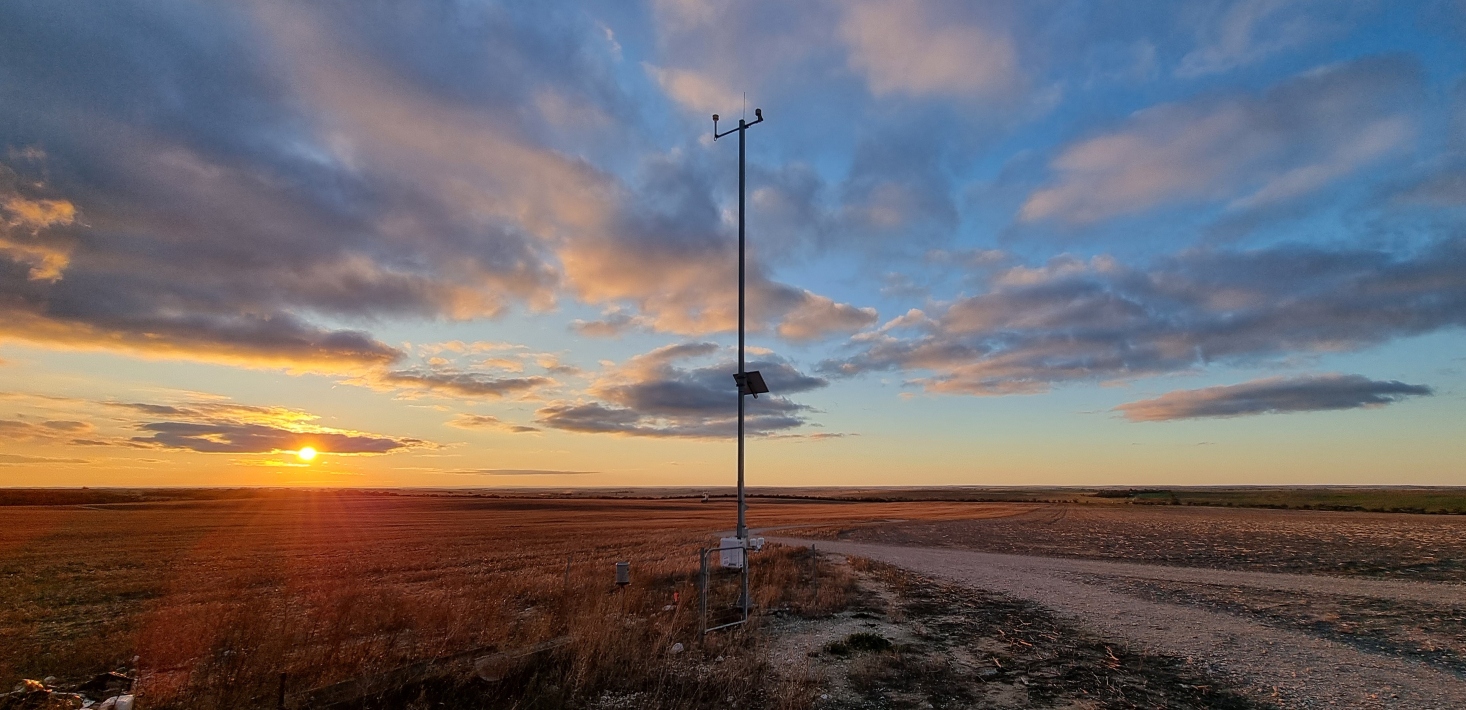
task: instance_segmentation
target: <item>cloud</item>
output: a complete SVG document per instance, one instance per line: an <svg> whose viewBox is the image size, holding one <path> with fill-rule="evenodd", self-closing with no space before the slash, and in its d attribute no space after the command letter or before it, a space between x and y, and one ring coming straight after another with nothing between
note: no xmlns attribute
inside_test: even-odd
<svg viewBox="0 0 1466 710"><path fill-rule="evenodd" d="M1250 364L1295 356L1359 350L1395 339L1466 325L1466 240L1457 236L1410 253L1287 245L1247 251L1200 249L1160 260L1149 269L1131 268L1108 256L1085 260L1063 255L1040 267L1014 267L993 275L985 292L956 299L938 313L902 319L903 330L885 328L852 338L853 355L823 361L815 370L832 376L896 370L926 373L911 381L929 392L986 395L1041 393L1059 383L1133 378L1196 370L1213 363Z"/></svg>
<svg viewBox="0 0 1466 710"><path fill-rule="evenodd" d="M23 465L46 464L84 464L91 463L87 460L74 458L61 458L30 456L7 454L0 454L0 465Z"/></svg>
<svg viewBox="0 0 1466 710"><path fill-rule="evenodd" d="M448 426L464 429L495 429L518 433L529 433L541 431L535 427L515 424L511 422L507 422L492 415L470 414L464 413L456 416L448 422Z"/></svg>
<svg viewBox="0 0 1466 710"><path fill-rule="evenodd" d="M95 427L89 422L70 420L49 420L34 422L23 419L0 419L0 441L24 441L60 439L92 431Z"/></svg>
<svg viewBox="0 0 1466 710"><path fill-rule="evenodd" d="M611 306L604 311L600 319L588 321L581 319L576 319L571 322L569 327L575 333L589 337L606 338L614 338L633 330L652 330L655 324L651 318L635 314L619 306Z"/></svg>
<svg viewBox="0 0 1466 710"><path fill-rule="evenodd" d="M875 323L877 319L877 311L873 308L858 308L847 304L837 303L831 299L806 291L803 303L785 316L775 330L783 338L797 342L820 340L835 334L858 331Z"/></svg>
<svg viewBox="0 0 1466 710"><path fill-rule="evenodd" d="M864 76L875 95L976 97L1006 92L1018 81L1018 60L1014 40L1002 30L953 11L961 6L937 6L931 3L896 0L864 0L842 4L846 12L839 25L839 34L849 48L849 66Z"/></svg>
<svg viewBox="0 0 1466 710"><path fill-rule="evenodd" d="M716 199L708 163L677 152L649 159L635 195L618 210L607 229L566 244L560 255L569 288L585 303L608 304L607 314L601 321L584 321L571 325L591 335L610 336L634 327L686 335L701 335L736 330L738 321L737 284L737 242ZM770 279L756 248L746 271L748 321L751 331L762 332L809 303L816 294ZM622 304L632 305L638 315L627 314Z"/></svg>
<svg viewBox="0 0 1466 710"><path fill-rule="evenodd" d="M163 7L116 4L96 13L75 14L61 7L18 9L9 15L1 44L11 89L29 97L24 110L6 101L4 140L45 143L50 186L87 215L87 227L70 252L64 278L44 283L0 269L7 336L54 344L129 349L176 356L323 367L378 366L400 355L362 333L313 326L314 316L493 316L517 300L546 305L556 280L546 252L520 221L548 205L528 199L536 179L556 175L557 190L585 184L583 167L481 130L423 94L414 96L381 78L388 73L372 61L346 62L354 34L394 27L355 12L351 23L331 23L339 34L300 53L291 42L319 22L302 8L290 34L230 7L175 14ZM493 152L499 163L478 173L512 174L527 189L493 192L504 180L478 181L503 202L490 205L453 187L469 183L476 150ZM528 35L482 26L512 39L505 45L465 36L412 46L419 52L452 47L523 47ZM404 35L423 29L430 12L395 26ZM37 52L76 60L42 65L21 58ZM527 79L550 65L543 53L521 73ZM443 160L450 142L459 146L455 160ZM407 65L423 57L398 56Z"/></svg>
<svg viewBox="0 0 1466 710"><path fill-rule="evenodd" d="M134 441L170 449L182 449L207 453L267 453L296 450L308 446L334 454L381 454L406 449L422 442L410 439L401 439L357 433L347 433L317 428L307 431L299 431L261 424L230 422L197 423L191 422L153 422L141 425L147 436L134 437Z"/></svg>
<svg viewBox="0 0 1466 710"><path fill-rule="evenodd" d="M1466 161L1459 164L1451 164L1432 172L1397 191L1390 198L1396 205L1416 205L1446 208L1466 206Z"/></svg>
<svg viewBox="0 0 1466 710"><path fill-rule="evenodd" d="M45 191L45 186L21 181L17 173L0 163L0 256L28 269L27 275L30 280L51 282L59 279L70 261L73 239L61 229L77 223L77 212L74 204L65 199L22 194ZM32 160L43 159L43 153L35 153Z"/></svg>
<svg viewBox="0 0 1466 710"><path fill-rule="evenodd" d="M601 433L664 438L724 438L736 433L737 394L731 374L737 371L736 363L727 362L725 350L712 343L694 342L666 346L637 356L603 374L587 388L588 400L550 403L536 412L536 423L544 427L584 433ZM768 353L748 363L747 369L761 371L772 394L746 399L746 431L756 436L794 429L808 424L806 416L811 408L793 401L787 396L827 386L827 380L805 374L780 357ZM701 366L687 364L698 361L708 363Z"/></svg>
<svg viewBox="0 0 1466 710"><path fill-rule="evenodd" d="M1397 402L1411 396L1430 396L1434 391L1428 386L1407 384L1397 381L1375 381L1359 375L1328 374L1288 378L1278 377L1255 380L1235 385L1173 391L1155 398L1122 404L1114 408L1132 422L1244 416L1271 413L1284 413L1378 407Z"/></svg>
<svg viewBox="0 0 1466 710"><path fill-rule="evenodd" d="M335 374L371 381L365 373L389 372L399 384L483 395L499 384L416 372L403 364L406 354L352 325L419 319L497 318L517 308L543 313L566 295L600 306L636 309L633 321L664 333L701 334L732 329L732 237L701 154L675 151L649 159L643 180L625 180L584 160L573 144L601 124L552 120L554 112L634 117L616 130L636 133L634 104L619 85L606 27L583 15L540 8L349 8L343 5L228 5L181 12L170 6L116 3L94 13L57 5L13 8L0 29L0 63L8 68L6 92L27 99L0 103L0 144L25 147L10 151L13 177L0 181L5 231L0 243L0 337L62 348L99 349ZM752 326L766 330L803 303L805 290L774 282L756 260L749 275ZM786 32L778 50L757 60L778 67L780 52L800 54L798 36ZM609 335L618 326L587 324L586 331ZM69 56L67 62L35 63L35 56Z"/></svg>
<svg viewBox="0 0 1466 710"><path fill-rule="evenodd" d="M791 3L778 0L749 0L736 5L698 0L656 0L651 3L651 17L656 36L658 62L643 67L670 99L705 122L711 112L734 117L745 91L752 100L777 97L781 84L787 84L790 76L817 70L833 43L830 36L834 21L831 4L821 2Z"/></svg>
<svg viewBox="0 0 1466 710"><path fill-rule="evenodd" d="M434 446L426 441L321 426L315 423L320 418L310 413L286 408L243 405L221 400L205 400L171 404L128 402L105 402L105 406L131 413L135 418L129 425L145 434L127 439L104 441L106 445L136 447L141 446L211 453L252 453L259 454L292 451L308 446L324 453L339 454L382 454ZM82 440L75 444L93 444L97 442Z"/></svg>
<svg viewBox="0 0 1466 710"><path fill-rule="evenodd" d="M590 475L598 472L592 471L541 470L537 469L479 469L471 472L482 475L491 476L569 476Z"/></svg>
<svg viewBox="0 0 1466 710"><path fill-rule="evenodd" d="M375 384L398 388L415 389L436 393L469 398L490 398L497 399L512 395L524 395L555 384L554 379L542 376L498 377L482 373L443 369L425 369L389 371L372 377L371 381Z"/></svg>
<svg viewBox="0 0 1466 710"><path fill-rule="evenodd" d="M740 92L722 84L709 75L693 71L671 68L660 68L647 63L645 69L667 95L677 103L688 109L709 114L728 111L741 103Z"/></svg>
<svg viewBox="0 0 1466 710"><path fill-rule="evenodd" d="M1031 193L1018 213L1021 221L1057 220L1073 224L1085 224L1174 202L1225 201L1234 209L1247 209L1286 201L1311 192L1403 148L1413 133L1411 110L1422 93L1422 72L1414 60L1398 57L1373 57L1311 71L1282 82L1258 96L1209 97L1188 103L1162 104L1137 113L1118 129L1068 146L1052 163L1056 181Z"/></svg>
<svg viewBox="0 0 1466 710"><path fill-rule="evenodd" d="M1201 12L1183 13L1185 21L1197 28L1198 46L1183 57L1175 72L1176 76L1190 78L1219 73L1255 63L1267 57L1299 46L1333 29L1340 19L1329 15L1348 11L1347 3L1314 2L1307 0L1235 0L1225 5L1202 6Z"/></svg>

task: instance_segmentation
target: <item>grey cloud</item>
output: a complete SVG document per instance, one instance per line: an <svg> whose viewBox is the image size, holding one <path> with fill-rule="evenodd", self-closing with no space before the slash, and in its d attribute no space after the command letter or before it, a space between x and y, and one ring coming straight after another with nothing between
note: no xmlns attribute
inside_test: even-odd
<svg viewBox="0 0 1466 710"><path fill-rule="evenodd" d="M737 400L732 375L737 365L723 360L699 368L681 364L689 359L713 357L720 349L712 343L686 343L662 348L637 357L599 379L587 390L597 400L547 405L536 412L536 422L548 428L590 433L608 433L654 437L713 438L729 437L735 432ZM828 385L825 379L804 374L782 358L766 354L748 362L747 369L760 371L773 394L746 400L748 432L759 435L797 428L808 423L806 415L810 408L787 397Z"/></svg>
<svg viewBox="0 0 1466 710"><path fill-rule="evenodd" d="M578 321L571 328L588 335L613 336L632 328L692 335L731 331L737 327L736 275L737 241L725 224L709 160L693 160L686 152L657 156L646 163L634 194L616 208L609 229L568 244L561 254L569 287L585 302L613 304L601 321ZM774 327L829 299L771 279L756 243L747 270L747 301L749 326L755 333ZM832 328L786 327L783 332L808 341L849 329L850 317L831 322ZM844 312L864 311L848 304L832 304ZM633 316L619 306L632 303L638 314Z"/></svg>
<svg viewBox="0 0 1466 710"><path fill-rule="evenodd" d="M545 376L500 377L479 373L440 369L394 370L373 377L374 382L393 387L412 388L470 398L502 398L510 395L523 394L554 384L554 380Z"/></svg>
<svg viewBox="0 0 1466 710"><path fill-rule="evenodd" d="M1331 374L1288 378L1280 377L1255 380L1239 384L1169 392L1158 397L1119 405L1114 409L1133 422L1243 416L1260 414L1336 410L1384 406L1412 396L1427 396L1434 393L1431 387L1394 381L1375 381L1360 375Z"/></svg>
<svg viewBox="0 0 1466 710"><path fill-rule="evenodd" d="M402 439L362 434L317 431L301 432L270 425L238 422L154 422L141 425L141 429L152 434L133 438L134 442L172 449L183 449L207 453L267 453L310 446L324 452L340 454L381 454L409 448L424 443L414 439Z"/></svg>
<svg viewBox="0 0 1466 710"><path fill-rule="evenodd" d="M596 402L583 404L547 406L539 411L537 421L547 427L581 433L601 433L660 438L727 438L735 432L732 420L712 421L705 419L694 421L678 421L657 417L645 417L630 409L609 406ZM746 417L746 431L753 435L798 427L806 423L802 417L786 415L754 413Z"/></svg>
<svg viewBox="0 0 1466 710"><path fill-rule="evenodd" d="M435 445L423 440L322 427L313 423L319 418L309 413L277 407L244 405L224 400L202 400L173 405L141 402L99 402L103 405L128 413L129 426L146 433L129 439L74 439L72 445L183 449L208 453L266 453L297 450L307 445L323 452L342 454L380 454Z"/></svg>
<svg viewBox="0 0 1466 710"><path fill-rule="evenodd" d="M1445 239L1415 253L1285 246L1247 251L1196 250L1163 260L1148 270L1133 269L1107 257L1086 261L1063 256L1040 268L1016 267L995 276L986 292L956 300L944 312L912 323L911 334L882 331L856 336L853 356L824 361L815 370L834 375L852 375L870 371L899 370L929 373L912 381L933 392L1000 395L1047 391L1055 383L1139 377L1192 370L1214 363L1253 363L1291 355L1357 350L1399 338L1466 325L1466 239Z"/></svg>
<svg viewBox="0 0 1466 710"><path fill-rule="evenodd" d="M651 330L655 323L648 317L635 314L619 308L612 308L603 313L600 319L587 321L582 319L576 319L571 322L570 328L573 332L589 337L614 338L633 330Z"/></svg>
<svg viewBox="0 0 1466 710"><path fill-rule="evenodd" d="M491 318L519 305L548 310L565 291L594 304L635 305L649 329L702 334L731 328L731 241L703 156L650 160L640 183L626 184L566 150L587 133L558 126L555 114L636 116L617 83L602 30L587 15L540 4L415 8L347 3L214 5L119 3L91 6L7 5L0 29L0 142L16 148L9 159L79 210L81 217L42 236L0 237L0 334L34 341L357 373L388 369L405 355L362 331L320 325L398 318ZM755 328L767 328L803 302L801 289L775 283L756 262L749 277ZM586 324L587 332L612 333L618 324Z"/></svg>
<svg viewBox="0 0 1466 710"><path fill-rule="evenodd" d="M830 237L846 241L856 239L879 251L907 250L941 242L954 231L959 221L951 177L943 170L953 148L929 122L934 119L928 118L900 128L879 128L857 145L850 172L841 188L838 222L839 230L830 232Z"/></svg>
<svg viewBox="0 0 1466 710"><path fill-rule="evenodd" d="M464 429L497 429L517 433L531 433L541 431L535 427L515 424L491 415L471 414L464 413L456 416L448 422L449 426Z"/></svg>
<svg viewBox="0 0 1466 710"><path fill-rule="evenodd" d="M440 190L441 180L420 180L408 164L389 169L347 144L364 138L348 126L329 125L335 116L291 83L313 59L280 49L281 36L244 6L195 7L110 3L100 6L13 6L0 24L0 61L9 69L0 81L0 141L10 145L45 145L47 176L53 188L81 206L87 228L74 230L75 247L63 279L39 284L14 268L0 268L0 293L5 293L7 330L22 337L217 356L289 361L336 360L375 366L398 359L399 353L361 333L321 329L308 321L317 312L346 317L493 315L518 298L546 303L556 278L545 249L512 220L475 219ZM549 50L579 56L571 44L537 41L538 31L516 32L513 19L484 12L420 47L412 35L473 13L418 13L414 21L388 22L375 11L343 6L333 28L341 46L371 46L395 56L361 72L402 70L425 82L435 65L438 77L473 78L475 66L499 79L489 96L459 97L477 105L514 94L505 84L518 80L522 90L551 66ZM526 52L525 42L538 54L526 72L502 72L506 59L452 66L454 52ZM583 77L578 86L595 83L579 65L566 68L562 78ZM483 42L485 34L510 38L513 42ZM445 95L454 87L428 84Z"/></svg>
<svg viewBox="0 0 1466 710"><path fill-rule="evenodd" d="M1414 205L1449 208L1466 206L1466 160L1458 163L1453 163L1431 173L1394 192L1390 200L1397 205Z"/></svg>
<svg viewBox="0 0 1466 710"><path fill-rule="evenodd" d="M22 441L37 438L48 434L41 427L30 422L19 420L0 420L0 440Z"/></svg>
<svg viewBox="0 0 1466 710"><path fill-rule="evenodd" d="M34 422L23 419L0 419L0 440L23 441L53 439L80 434L94 429L93 425L87 422L68 420L49 420Z"/></svg>
<svg viewBox="0 0 1466 710"><path fill-rule="evenodd" d="M470 472L482 475L493 476L544 476L548 475L559 476L567 476L590 475L598 472L591 471L548 470L533 469L478 469Z"/></svg>

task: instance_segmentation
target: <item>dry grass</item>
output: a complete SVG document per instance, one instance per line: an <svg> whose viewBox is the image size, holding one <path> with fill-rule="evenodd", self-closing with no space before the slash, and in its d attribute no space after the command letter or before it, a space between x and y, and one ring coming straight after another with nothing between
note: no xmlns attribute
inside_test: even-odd
<svg viewBox="0 0 1466 710"><path fill-rule="evenodd" d="M686 501L485 499L468 496L408 497L319 492L228 500L0 509L0 683L47 675L76 679L137 661L148 707L245 707L271 705L282 672L292 693L472 649L516 649L562 635L572 643L519 664L494 685L430 682L404 690L409 696L378 699L384 706L425 706L456 697L476 706L554 707L567 704L644 707L712 706L742 699L739 706L796 707L810 693L762 685L758 633L722 634L674 659L666 651L676 641L691 646L696 634L695 551L733 517L731 504ZM998 504L919 503L853 504L786 501L754 504L751 525L838 524L870 519L952 519L1014 512ZM850 583L823 569L817 597L806 584L809 560L796 550L770 550L757 559L753 596L759 605L818 615L845 604ZM630 560L634 584L618 592L612 583L612 562Z"/></svg>

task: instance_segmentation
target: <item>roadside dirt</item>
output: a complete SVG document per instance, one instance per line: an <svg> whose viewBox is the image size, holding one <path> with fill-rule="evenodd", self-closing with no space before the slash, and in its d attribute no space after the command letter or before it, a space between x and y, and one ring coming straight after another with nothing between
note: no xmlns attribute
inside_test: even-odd
<svg viewBox="0 0 1466 710"><path fill-rule="evenodd" d="M1400 599L1310 592L1224 584L1201 584L1170 581L1098 578L1094 580L1112 590L1155 601L1193 606L1255 619L1271 626L1289 628L1352 646L1366 652L1420 662L1466 678L1466 605L1443 597L1435 603L1406 601Z"/></svg>
<svg viewBox="0 0 1466 710"><path fill-rule="evenodd" d="M997 710L1040 707L1093 710L1131 708L1213 708L1240 710L1273 706L1248 700L1230 691L1195 664L1132 651L1083 632L1036 605L1016 598L925 578L893 566L856 560L859 601L848 610L821 620L775 615L769 622L771 645L767 653L770 671L785 675L785 688L797 682L816 689L815 708L993 708Z"/></svg>
<svg viewBox="0 0 1466 710"><path fill-rule="evenodd" d="M820 549L876 560L971 589L1016 597L1055 612L1060 620L1101 638L1118 640L1150 654L1179 659L1209 676L1221 678L1251 699L1290 708L1450 708L1466 693L1466 684L1459 676L1404 659L1373 653L1320 636L1202 606L1176 604L1126 593L1126 585L1148 585L1140 575L1143 565L982 553L965 550L903 547L818 541ZM1416 597L1424 583L1372 581L1371 589L1398 588L1402 597ZM1247 588L1274 589L1278 577L1300 581L1288 575L1257 574ZM1173 583L1180 569L1156 566L1159 582ZM1449 599L1461 595L1458 584L1431 584ZM1315 577L1302 580L1326 584L1352 581ZM1246 578L1250 573L1231 572L1229 579ZM810 542L780 538L786 545ZM1204 576L1206 570L1188 570ZM1113 590L1106 585L1119 581Z"/></svg>

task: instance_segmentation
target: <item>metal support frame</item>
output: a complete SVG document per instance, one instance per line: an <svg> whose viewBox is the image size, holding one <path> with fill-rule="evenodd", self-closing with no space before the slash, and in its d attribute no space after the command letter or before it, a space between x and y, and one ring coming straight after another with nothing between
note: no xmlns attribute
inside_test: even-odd
<svg viewBox="0 0 1466 710"><path fill-rule="evenodd" d="M751 618L751 605L749 593L750 558L746 545L729 547L703 548L699 550L700 563L699 574L699 635L744 624ZM742 564L740 572L741 596L740 608L742 615L738 620L713 627L708 627L708 589L711 571L708 562L708 555L734 549L742 551Z"/></svg>

